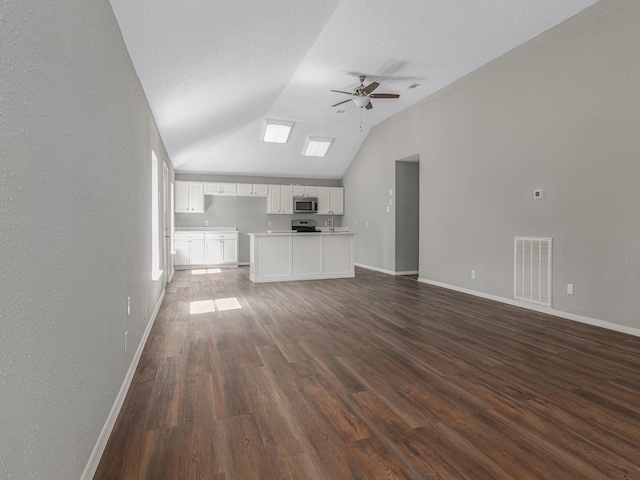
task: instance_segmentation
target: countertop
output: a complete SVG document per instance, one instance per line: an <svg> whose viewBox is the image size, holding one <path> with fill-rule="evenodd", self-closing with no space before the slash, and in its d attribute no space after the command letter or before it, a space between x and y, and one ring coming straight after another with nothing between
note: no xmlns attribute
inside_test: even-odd
<svg viewBox="0 0 640 480"><path fill-rule="evenodd" d="M175 227L175 232L200 232L219 233L234 232L238 232L237 227L232 227Z"/></svg>
<svg viewBox="0 0 640 480"><path fill-rule="evenodd" d="M262 232L256 233L248 233L248 235L259 236L301 236L334 235L355 235L357 232L344 231L340 231L332 232L328 231L312 232L299 232L291 231L275 230L273 231Z"/></svg>

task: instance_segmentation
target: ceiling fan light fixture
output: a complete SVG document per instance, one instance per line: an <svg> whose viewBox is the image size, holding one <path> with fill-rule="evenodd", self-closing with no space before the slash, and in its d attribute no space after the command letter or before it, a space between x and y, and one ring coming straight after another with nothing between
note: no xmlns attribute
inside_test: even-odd
<svg viewBox="0 0 640 480"><path fill-rule="evenodd" d="M291 129L293 125L293 122L282 121L278 120L271 120L267 119L263 130L262 141L270 143L280 143L282 144L287 143Z"/></svg>
<svg viewBox="0 0 640 480"><path fill-rule="evenodd" d="M317 157L323 157L326 155L329 148L333 140L332 138L311 137L307 137L302 153L304 156Z"/></svg>
<svg viewBox="0 0 640 480"><path fill-rule="evenodd" d="M357 96L353 98L354 103L360 108L365 107L369 104L370 100L369 97L365 96Z"/></svg>

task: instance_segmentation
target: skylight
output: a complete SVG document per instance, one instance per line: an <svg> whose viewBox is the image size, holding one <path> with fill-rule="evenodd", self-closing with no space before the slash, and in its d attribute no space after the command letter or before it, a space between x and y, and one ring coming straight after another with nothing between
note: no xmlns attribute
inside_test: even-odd
<svg viewBox="0 0 640 480"><path fill-rule="evenodd" d="M266 120L265 124L265 128L263 134L263 141L271 143L286 143L289 137L290 131L293 125L293 122L280 121L274 120Z"/></svg>
<svg viewBox="0 0 640 480"><path fill-rule="evenodd" d="M319 157L323 157L326 155L329 148L332 142L333 138L308 137L305 144L302 154L305 156Z"/></svg>

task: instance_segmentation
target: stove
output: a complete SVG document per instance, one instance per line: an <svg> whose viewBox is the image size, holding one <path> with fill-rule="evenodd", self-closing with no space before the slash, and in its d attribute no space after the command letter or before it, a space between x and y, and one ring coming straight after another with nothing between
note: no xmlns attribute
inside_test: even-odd
<svg viewBox="0 0 640 480"><path fill-rule="evenodd" d="M320 231L316 229L316 220L292 220L292 230L297 231L295 232L302 233L317 232Z"/></svg>

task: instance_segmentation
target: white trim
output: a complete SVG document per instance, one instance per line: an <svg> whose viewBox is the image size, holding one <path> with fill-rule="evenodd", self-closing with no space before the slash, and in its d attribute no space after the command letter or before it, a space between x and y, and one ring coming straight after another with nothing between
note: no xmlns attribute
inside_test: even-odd
<svg viewBox="0 0 640 480"><path fill-rule="evenodd" d="M376 267L371 266L358 263L354 263L355 266L363 268L370 270L376 271L387 274L397 276L406 275L410 275L419 274L419 271L415 270L416 271L402 271L396 272L389 270L383 269Z"/></svg>
<svg viewBox="0 0 640 480"><path fill-rule="evenodd" d="M122 385L96 443L80 480L91 480L94 476L110 435L114 426L123 404L138 364L145 345L165 295L165 289L163 289L149 321L146 327L141 340L135 353Z"/></svg>
<svg viewBox="0 0 640 480"><path fill-rule="evenodd" d="M565 312L544 306L502 297L472 290L422 278L418 278L419 282L444 288L510 305L547 314L586 324L595 326L631 335L640 337L640 329L617 324L593 318Z"/></svg>
<svg viewBox="0 0 640 480"><path fill-rule="evenodd" d="M354 263L355 266L363 268L370 270L376 271L387 274L391 275L395 275L395 272L388 270L380 268L362 264L358 263Z"/></svg>

